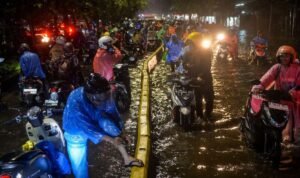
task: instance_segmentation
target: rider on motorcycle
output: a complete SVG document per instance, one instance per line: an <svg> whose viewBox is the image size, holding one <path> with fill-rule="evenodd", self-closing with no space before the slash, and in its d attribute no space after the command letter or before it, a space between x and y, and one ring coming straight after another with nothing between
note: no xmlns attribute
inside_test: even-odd
<svg viewBox="0 0 300 178"><path fill-rule="evenodd" d="M282 132L283 138L283 142L290 142L294 141L296 143L300 141L300 98L300 91L296 90L300 85L300 69L299 64L295 64L296 56L296 52L292 46L282 45L277 51L276 56L278 63L272 66L263 76L260 80L261 84L252 86L252 92L256 93L262 91L262 90L271 88L274 83L274 90L281 90L289 92L293 99L295 103L293 104L289 104L289 108L292 114L291 114L286 127Z"/></svg>
<svg viewBox="0 0 300 178"><path fill-rule="evenodd" d="M268 46L268 42L267 39L263 38L263 35L261 31L258 31L257 36L253 38L251 42L250 41L250 46L254 48L255 48L256 45L261 44L267 47Z"/></svg>
<svg viewBox="0 0 300 178"><path fill-rule="evenodd" d="M98 42L99 44L99 49L98 49L93 61L93 69L95 73L98 73L109 81L113 80L114 78L113 68L115 64L119 62L122 58L122 54L121 54L120 50L112 45L113 40L112 39L110 36L104 36L100 38Z"/></svg>
<svg viewBox="0 0 300 178"><path fill-rule="evenodd" d="M257 36L252 39L250 43L250 48L251 48L250 52L250 56L253 56L255 51L256 46L259 45L260 45L266 48L268 47L268 43L267 39L263 38L263 35L261 31L258 31ZM255 62L253 61L254 59L253 57L252 60L250 63Z"/></svg>
<svg viewBox="0 0 300 178"><path fill-rule="evenodd" d="M67 143L67 149L72 167L73 173L76 178L88 178L87 145L87 141L89 140L96 144L103 140L111 143L119 150L123 157L125 165L130 167L134 166L143 167L143 162L129 155L126 151L125 147L122 143L123 139L127 140L125 136L122 132L123 124L122 120L116 108L111 95L111 90L109 82L98 74L96 73L91 73L84 86L73 90L68 99L63 116L63 128L65 131L64 135Z"/></svg>
<svg viewBox="0 0 300 178"><path fill-rule="evenodd" d="M62 80L71 81L71 82L75 87L80 85L83 81L83 76L82 78L80 67L78 58L75 53L73 44L71 42L67 42L64 46L64 53L57 61L57 74L58 80Z"/></svg>
<svg viewBox="0 0 300 178"><path fill-rule="evenodd" d="M53 62L60 58L64 53L64 45L66 42L66 40L64 36L57 36L55 40L55 43L51 48L49 52L49 54L51 62Z"/></svg>
<svg viewBox="0 0 300 178"><path fill-rule="evenodd" d="M201 87L195 88L196 102L196 109L198 116L202 118L204 117L209 120L211 117L213 109L214 94L212 77L211 68L212 53L211 49L204 49L201 45L201 40L203 39L202 35L198 32L193 32L189 35L188 35L185 48L182 51L181 58L183 58L184 64L186 67L190 76L194 78L198 78L200 77L205 84ZM202 102L203 97L206 103L205 113L203 115Z"/></svg>
<svg viewBox="0 0 300 178"><path fill-rule="evenodd" d="M28 44L26 43L22 43L19 48L18 51L21 55L19 61L21 70L20 79L20 89L22 89L22 85L23 83L26 79L35 77L36 78L42 83L44 94L47 95L48 87L46 80L46 76L42 68L39 57L38 56L36 53L30 51L30 48Z"/></svg>

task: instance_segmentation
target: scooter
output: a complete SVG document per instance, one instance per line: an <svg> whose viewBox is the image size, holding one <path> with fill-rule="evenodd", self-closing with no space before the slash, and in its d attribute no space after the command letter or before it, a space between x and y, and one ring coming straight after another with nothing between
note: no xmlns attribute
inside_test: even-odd
<svg viewBox="0 0 300 178"><path fill-rule="evenodd" d="M111 83L115 85L114 97L118 110L122 113L123 113L129 110L131 102L131 95L130 80L128 68L129 65L127 64L119 63L114 66L113 71L115 76L115 80Z"/></svg>
<svg viewBox="0 0 300 178"><path fill-rule="evenodd" d="M27 136L29 140L26 144L23 145L23 151L17 151L8 153L4 155L0 158L0 177L10 178L14 177L18 178L27 177L38 178L43 177L47 178L52 177L61 177L67 174L70 174L71 171L69 163L64 153L65 147L65 143L62 130L59 125L55 120L49 117L54 113L63 112L59 110L52 110L42 111L40 107L35 106L30 108L26 114L21 114L16 117L1 124L1 125L5 125L15 123L22 123L22 121L26 121L26 125L25 125Z"/></svg>
<svg viewBox="0 0 300 178"><path fill-rule="evenodd" d="M49 94L49 98L45 100L44 105L44 106L52 108L64 108L64 107L66 104L67 99L69 95L74 88L74 86L68 82L64 80L57 80L59 81L54 81L50 83Z"/></svg>
<svg viewBox="0 0 300 178"><path fill-rule="evenodd" d="M32 78L26 78L26 79L21 81L19 84L22 102L23 102L28 106L33 106L34 104L39 105L41 105L44 101L45 97L45 93L43 90L43 83L40 79L35 77L30 77Z"/></svg>
<svg viewBox="0 0 300 178"><path fill-rule="evenodd" d="M250 55L251 63L256 63L258 66L263 65L267 63L267 57L266 53L267 47L265 45L261 44L256 44L258 45L255 45L254 49L251 49Z"/></svg>
<svg viewBox="0 0 300 178"><path fill-rule="evenodd" d="M228 53L229 55L228 48L228 44L224 42L220 42L218 45L216 56L216 60L220 62L224 62L228 60Z"/></svg>
<svg viewBox="0 0 300 178"><path fill-rule="evenodd" d="M250 92L246 104L245 110L244 117L241 118L240 129L245 140L247 145L255 150L268 160L271 160L273 168L278 168L280 163L281 157L281 153L282 131L285 127L288 121L289 116L290 112L288 106L285 102L291 102L291 96L286 92L281 91L277 90L265 90L258 94Z"/></svg>
<svg viewBox="0 0 300 178"><path fill-rule="evenodd" d="M196 104L194 88L196 87L200 87L200 82L201 84L202 80L200 77L195 79L188 77L186 71L181 71L174 74L172 78L172 83L173 83L171 91L172 109L172 116L174 121L178 123L186 131L190 130L191 127L195 119L197 119Z"/></svg>

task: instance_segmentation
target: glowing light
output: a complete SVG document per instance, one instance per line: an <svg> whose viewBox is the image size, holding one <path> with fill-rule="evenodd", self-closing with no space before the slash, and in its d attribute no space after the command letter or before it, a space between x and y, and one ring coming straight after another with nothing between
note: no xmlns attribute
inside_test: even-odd
<svg viewBox="0 0 300 178"><path fill-rule="evenodd" d="M239 3L234 6L238 7L241 7L245 5L244 3Z"/></svg>
<svg viewBox="0 0 300 178"><path fill-rule="evenodd" d="M217 40L221 41L224 40L225 36L225 34L224 33L221 33L217 34Z"/></svg>
<svg viewBox="0 0 300 178"><path fill-rule="evenodd" d="M41 40L42 43L48 43L50 40L50 38L46 35L44 35Z"/></svg>
<svg viewBox="0 0 300 178"><path fill-rule="evenodd" d="M212 44L211 40L206 39L201 42L201 46L206 49L211 47L211 42Z"/></svg>

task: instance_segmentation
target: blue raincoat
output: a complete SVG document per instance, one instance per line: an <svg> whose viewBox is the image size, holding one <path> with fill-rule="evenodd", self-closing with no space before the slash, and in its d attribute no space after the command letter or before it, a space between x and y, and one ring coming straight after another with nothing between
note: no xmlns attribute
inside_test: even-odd
<svg viewBox="0 0 300 178"><path fill-rule="evenodd" d="M100 106L96 107L89 101L85 95L82 86L73 91L68 98L67 104L64 110L63 117L63 129L70 134L75 134L75 135L79 134L89 139L94 143L99 143L102 139L104 135L108 135L112 137L116 137L116 136L120 135L123 127L123 122L117 110L113 99L110 99L104 103Z"/></svg>
<svg viewBox="0 0 300 178"><path fill-rule="evenodd" d="M33 53L34 52L25 51L21 56L19 62L20 62L20 66L23 74L26 78L29 77L37 77L41 79L45 79L46 77L44 72L41 66L40 60L37 54Z"/></svg>
<svg viewBox="0 0 300 178"><path fill-rule="evenodd" d="M176 61L179 57L182 49L184 45L184 43L182 41L178 40L178 43L173 42L171 38L167 44L166 43L166 48L168 48L167 59L165 60L169 63L173 62L177 62Z"/></svg>
<svg viewBox="0 0 300 178"><path fill-rule="evenodd" d="M250 44L252 46L256 46L254 45L261 44L267 46L268 46L268 42L267 39L257 36L253 38Z"/></svg>
<svg viewBox="0 0 300 178"><path fill-rule="evenodd" d="M99 106L94 106L87 98L84 93L83 87L75 89L68 98L67 104L64 111L63 118L63 128L65 132L64 134L67 144L67 149L72 168L73 173L76 178L89 178L88 171L87 150L87 139L91 140L95 144L101 141L106 134L112 137L120 136L123 127L123 123L114 103L112 97L105 102L104 102Z"/></svg>

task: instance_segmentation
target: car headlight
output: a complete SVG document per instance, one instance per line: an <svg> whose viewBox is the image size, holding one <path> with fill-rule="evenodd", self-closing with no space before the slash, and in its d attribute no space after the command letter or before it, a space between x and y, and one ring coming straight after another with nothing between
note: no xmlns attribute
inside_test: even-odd
<svg viewBox="0 0 300 178"><path fill-rule="evenodd" d="M205 39L201 42L201 46L206 49L211 47L211 42L212 44L211 40L207 39Z"/></svg>
<svg viewBox="0 0 300 178"><path fill-rule="evenodd" d="M223 33L219 33L219 35L218 33L216 37L217 39L217 40L221 41L225 39L225 34Z"/></svg>

